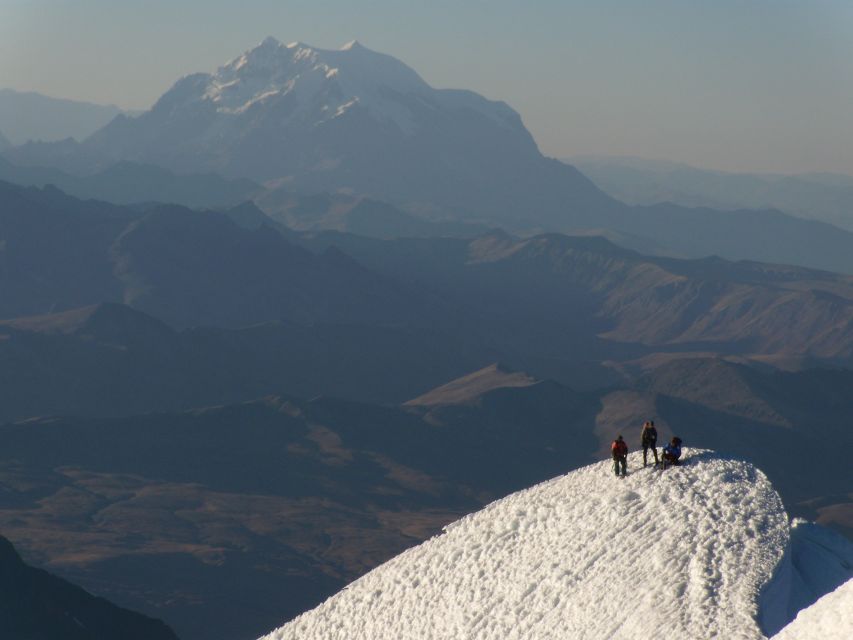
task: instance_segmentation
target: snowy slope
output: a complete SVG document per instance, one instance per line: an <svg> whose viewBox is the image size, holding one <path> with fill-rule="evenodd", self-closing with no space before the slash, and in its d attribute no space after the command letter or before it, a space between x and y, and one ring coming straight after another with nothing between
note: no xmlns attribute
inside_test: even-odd
<svg viewBox="0 0 853 640"><path fill-rule="evenodd" d="M853 577L853 544L846 538L831 530L797 518L792 524L789 548L782 562L776 569L773 580L763 595L762 602L762 627L770 636L796 617L799 612ZM849 636L853 639L853 628Z"/></svg>
<svg viewBox="0 0 853 640"><path fill-rule="evenodd" d="M417 73L396 59L367 49L355 41L338 50L323 50L299 43L283 44L272 38L267 38L258 46L219 68L216 73L208 77L200 99L212 101L219 112L237 114L246 112L257 104L291 96L297 105L293 111L305 115L313 113L314 124L341 116L349 109L357 105L365 107L377 117L391 120L404 131L411 131L411 123L408 112L384 94L388 89L400 93L425 95L433 92Z"/></svg>
<svg viewBox="0 0 853 640"><path fill-rule="evenodd" d="M687 638L764 638L759 624L761 595L789 544L789 524L782 502L764 474L745 462L721 459L711 452L687 450L688 464L662 472L639 468L637 454L629 456L630 476L624 479L613 478L609 461L594 464L508 497L449 526L444 533L386 563L314 609L265 637L269 640L311 639L538 638L650 638L665 628L668 636Z"/></svg>
<svg viewBox="0 0 853 640"><path fill-rule="evenodd" d="M801 611L794 621L772 638L772 640L848 640L853 637L853 578L834 591L824 596L813 605Z"/></svg>

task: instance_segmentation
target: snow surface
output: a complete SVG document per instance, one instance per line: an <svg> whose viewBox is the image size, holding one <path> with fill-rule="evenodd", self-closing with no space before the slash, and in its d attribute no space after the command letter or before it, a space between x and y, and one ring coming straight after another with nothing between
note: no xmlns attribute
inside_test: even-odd
<svg viewBox="0 0 853 640"><path fill-rule="evenodd" d="M482 639L589 638L647 638L654 637L750 639L765 638L760 627L762 594L789 546L789 524L782 502L764 474L746 462L723 459L711 452L685 449L685 465L662 472L642 467L638 454L629 455L629 477L614 478L609 461L597 463L504 498L446 527L445 533L403 553L358 580L322 604L263 638L267 640L478 638ZM774 577L777 588L790 588L791 582Z"/></svg>
<svg viewBox="0 0 853 640"><path fill-rule="evenodd" d="M853 637L853 578L834 591L824 596L811 606L799 612L797 618L771 639L773 640L848 640Z"/></svg>
<svg viewBox="0 0 853 640"><path fill-rule="evenodd" d="M768 635L774 634L796 617L799 612L853 577L853 545L847 538L825 527L797 518L792 525L788 551L776 570L772 581L762 596L762 627Z"/></svg>
<svg viewBox="0 0 853 640"><path fill-rule="evenodd" d="M380 118L392 121L404 130L412 128L407 113L396 102L383 97L383 89L403 93L425 94L431 90L416 72L394 58L371 51L353 41L340 50L323 50L297 42L285 45L270 37L256 47L224 65L209 80L203 98L214 103L220 113L242 114L259 103L290 98L298 105L295 114L316 113L319 109L327 114L326 119L338 118L355 105L361 105Z"/></svg>
<svg viewBox="0 0 853 640"><path fill-rule="evenodd" d="M196 74L188 78L202 83L200 91L191 93L191 99L213 104L221 115L242 116L260 105L281 105L282 121L291 120L316 126L342 116L354 108L363 108L377 120L392 124L408 135L417 130L412 108L412 100L431 107L474 109L502 127L516 127L517 114L504 104L489 101L469 92L433 89L412 69L393 57L373 51L354 41L337 50L325 50L297 42L285 45L269 36L262 43L222 66L213 74Z"/></svg>

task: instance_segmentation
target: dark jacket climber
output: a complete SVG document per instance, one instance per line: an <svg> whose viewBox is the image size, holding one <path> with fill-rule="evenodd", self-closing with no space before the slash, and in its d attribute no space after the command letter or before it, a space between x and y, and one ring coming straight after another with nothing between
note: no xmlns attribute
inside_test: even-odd
<svg viewBox="0 0 853 640"><path fill-rule="evenodd" d="M654 425L654 421L647 421L643 426L641 434L641 442L643 453L643 467L647 466L647 452L650 447L654 455L654 459L656 466L659 462L656 447L657 431Z"/></svg>
<svg viewBox="0 0 853 640"><path fill-rule="evenodd" d="M620 473L619 469L621 464L621 474L623 477L627 475L627 458L628 448L621 434L615 439L611 446L611 451L614 462L614 470L616 475L619 477Z"/></svg>

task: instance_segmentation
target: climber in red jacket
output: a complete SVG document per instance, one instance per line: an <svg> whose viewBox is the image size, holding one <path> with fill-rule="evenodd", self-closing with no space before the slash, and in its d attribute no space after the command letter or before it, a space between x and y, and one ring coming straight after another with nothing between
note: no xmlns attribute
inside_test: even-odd
<svg viewBox="0 0 853 640"><path fill-rule="evenodd" d="M614 462L614 469L616 476L620 475L619 470L621 464L621 474L623 477L627 475L627 461L628 447L624 440L622 435L619 435L616 440L614 440L611 446L611 451Z"/></svg>

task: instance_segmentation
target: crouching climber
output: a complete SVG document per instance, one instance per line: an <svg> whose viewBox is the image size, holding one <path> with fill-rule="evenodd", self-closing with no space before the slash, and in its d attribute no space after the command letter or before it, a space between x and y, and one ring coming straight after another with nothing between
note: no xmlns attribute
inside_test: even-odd
<svg viewBox="0 0 853 640"><path fill-rule="evenodd" d="M663 448L662 457L662 462L661 467L665 468L668 466L678 465L681 454L681 448L682 440L677 437L673 437L670 442Z"/></svg>
<svg viewBox="0 0 853 640"><path fill-rule="evenodd" d="M614 470L616 475L620 476L620 464L621 466L621 474L623 477L627 475L627 460L628 448L621 434L615 439L611 446L611 451L614 463Z"/></svg>

